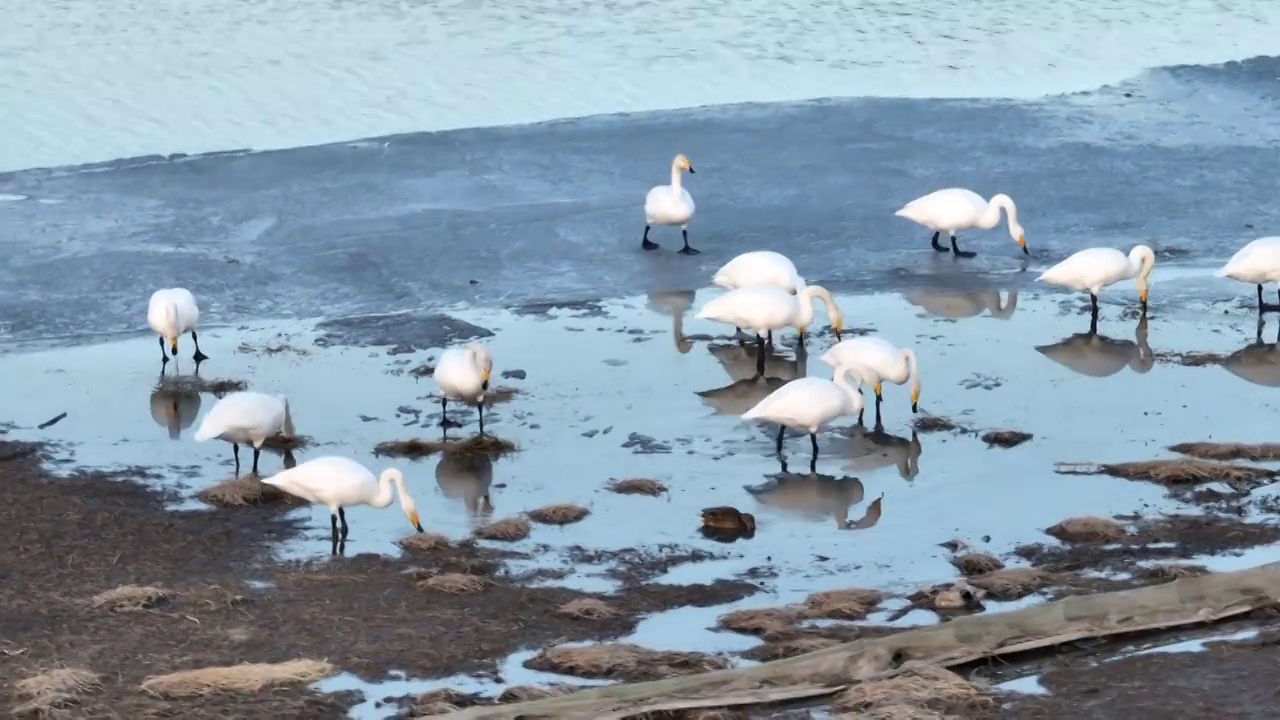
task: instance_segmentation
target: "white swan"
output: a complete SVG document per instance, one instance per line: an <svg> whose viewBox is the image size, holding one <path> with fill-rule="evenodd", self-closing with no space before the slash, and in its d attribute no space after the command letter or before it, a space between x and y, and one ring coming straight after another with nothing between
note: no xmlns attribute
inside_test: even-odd
<svg viewBox="0 0 1280 720"><path fill-rule="evenodd" d="M806 430L810 436L813 453L811 470L815 467L818 450L816 434L820 427L841 416L862 412L863 400L857 388L848 384L844 375L850 374L860 383L865 383L865 371L854 365L843 365L836 368L831 380L813 377L799 378L783 385L741 416L744 420L762 420L779 424L779 429L776 441L776 452L781 455L785 429L789 427Z"/></svg>
<svg viewBox="0 0 1280 720"><path fill-rule="evenodd" d="M492 364L492 359L486 348L478 343L470 343L464 347L447 349L442 353L433 375L441 393L441 404L442 412L441 427L446 429L451 425L447 418L447 404L449 399L477 404L479 412L479 432L483 436L484 394L488 390Z"/></svg>
<svg viewBox="0 0 1280 720"><path fill-rule="evenodd" d="M692 255L701 252L689 246L687 230L688 224L695 214L695 204L690 194L682 186L682 171L696 174L688 158L683 153L675 155L671 167L671 184L652 187L647 193L644 206L646 223L641 247L646 250L658 249L659 245L647 239L652 225L680 226L684 243L680 253Z"/></svg>
<svg viewBox="0 0 1280 720"><path fill-rule="evenodd" d="M196 328L199 318L199 309L194 296L186 288L169 288L155 291L150 298L148 308L148 324L159 337L159 342L162 352L162 364L167 364L169 358L165 352L166 340L170 347L173 357L177 358L179 337L189 331L196 349L193 358L197 364L209 358L199 350Z"/></svg>
<svg viewBox="0 0 1280 720"><path fill-rule="evenodd" d="M778 287L754 286L735 289L711 301L700 310L695 317L724 323L753 331L757 337L757 373L763 375L765 363L765 335L776 329L796 327L803 343L805 330L813 319L813 301L819 298L823 303L837 339L841 336L843 317L830 293L823 286L807 285L794 296Z"/></svg>
<svg viewBox="0 0 1280 720"><path fill-rule="evenodd" d="M876 399L876 424L881 425L882 382L886 381L899 385L911 380L911 406L913 414L918 412L918 403L921 387L918 363L915 352L909 348L899 349L891 343L878 337L860 337L838 342L819 359L835 368L844 365L856 365L862 368L865 383L873 386ZM860 413L859 424L863 420Z"/></svg>
<svg viewBox="0 0 1280 720"><path fill-rule="evenodd" d="M800 276L791 260L780 253L764 250L740 254L721 267L713 277L712 284L729 290L752 286L769 286L778 287L792 294L796 293L806 285L805 280ZM772 337L768 336L767 340L772 343ZM735 328L735 332L740 332L741 328Z"/></svg>
<svg viewBox="0 0 1280 720"><path fill-rule="evenodd" d="M1137 245L1126 255L1121 251L1110 248L1089 248L1076 253L1045 271L1036 281L1090 293L1092 313L1095 320L1099 312L1097 295L1102 288L1124 280L1134 279L1143 313L1147 312L1148 294L1148 279L1155 262L1154 250L1145 245Z"/></svg>
<svg viewBox="0 0 1280 720"><path fill-rule="evenodd" d="M1225 277L1257 285L1258 312L1273 311L1280 311L1280 303L1268 304L1263 301L1263 284L1271 282L1278 283L1277 294L1280 301L1280 237L1265 237L1251 241L1238 251L1215 275L1219 277Z"/></svg>
<svg viewBox="0 0 1280 720"><path fill-rule="evenodd" d="M261 447L267 439L278 434L290 438L294 436L295 432L288 401L283 395L275 396L251 391L232 392L219 400L210 410L193 436L195 441L202 442L217 438L232 443L236 475L240 473L239 445L245 444L254 446L252 473L257 474Z"/></svg>
<svg viewBox="0 0 1280 720"><path fill-rule="evenodd" d="M956 231L977 228L986 230L994 228L1000 221L1002 208L1007 215L1009 233L1022 249L1024 254L1029 254L1023 228L1018 222L1016 205L1008 195L998 194L992 197L989 202L976 193L965 188L949 188L939 190L911 201L895 212L895 216L902 217L934 231L932 246L936 251L947 252L946 248L938 243L942 232L949 233L953 254L958 257L972 257L977 253L958 250Z"/></svg>
<svg viewBox="0 0 1280 720"><path fill-rule="evenodd" d="M290 494L314 503L326 505L331 513L332 538L335 546L340 540L345 543L349 532L343 508L366 504L379 509L388 507L393 500L392 487L394 482L404 514L419 533L423 532L415 502L406 490L401 471L393 468L384 469L378 479L360 463L344 457L328 456L310 460L263 480L263 484L272 485Z"/></svg>

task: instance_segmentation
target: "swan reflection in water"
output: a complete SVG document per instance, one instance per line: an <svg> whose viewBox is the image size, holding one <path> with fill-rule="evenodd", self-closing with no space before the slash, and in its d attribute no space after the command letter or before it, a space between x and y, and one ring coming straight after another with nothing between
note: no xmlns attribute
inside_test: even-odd
<svg viewBox="0 0 1280 720"><path fill-rule="evenodd" d="M490 496L490 490L493 479L493 461L488 455L481 453L474 454L445 453L435 468L436 481L443 495L448 499L461 500L473 525L485 524L494 511Z"/></svg>
<svg viewBox="0 0 1280 720"><path fill-rule="evenodd" d="M1135 328L1135 341L1114 339L1097 333L1096 318L1092 321L1090 332L1075 334L1057 343L1035 347L1041 354L1079 374L1094 377L1105 377L1115 374L1128 367L1137 373L1147 373L1154 365L1154 355L1148 343L1147 316L1143 314Z"/></svg>
<svg viewBox="0 0 1280 720"><path fill-rule="evenodd" d="M992 318L1009 319L1017 309L1017 292L1012 290L1007 293L1007 301L1002 301L999 290L964 290L920 289L904 295L909 303L921 308L931 315L951 319L962 319L977 316L989 311Z"/></svg>
<svg viewBox="0 0 1280 720"><path fill-rule="evenodd" d="M683 328L684 317L692 305L696 297L696 291L689 290L685 291L653 291L648 293L648 300L647 307L652 311L672 317L672 334L675 346L678 352L682 354L688 353L693 348L693 342L684 335Z"/></svg>
<svg viewBox="0 0 1280 720"><path fill-rule="evenodd" d="M157 388L150 394L150 409L152 417L156 424L167 429L169 438L178 440L182 431L190 428L198 417L201 407L201 397L199 392L194 390L165 389Z"/></svg>
<svg viewBox="0 0 1280 720"><path fill-rule="evenodd" d="M790 381L807 375L807 353L803 345L798 345L794 359L780 352L767 352L764 377L757 374L756 347L733 343L709 344L708 349L733 381L728 385L710 390L696 392L699 397L718 414L740 416L770 394Z"/></svg>
<svg viewBox="0 0 1280 720"><path fill-rule="evenodd" d="M1268 387L1280 387L1280 328L1277 332L1276 341L1271 343L1264 342L1262 335L1263 324L1259 322L1254 342L1228 355L1221 364L1230 373L1252 384Z"/></svg>
<svg viewBox="0 0 1280 720"><path fill-rule="evenodd" d="M912 480L919 475L919 459L922 453L922 445L917 433L913 428L910 438L887 434L879 424L872 431L861 425L855 425L839 432L843 437L837 448L837 452L848 459L844 466L847 471L864 474L894 465L903 479Z"/></svg>
<svg viewBox="0 0 1280 720"><path fill-rule="evenodd" d="M802 474L789 472L785 459L781 461L782 471L761 485L743 487L759 504L811 520L822 520L833 517L836 527L843 529L855 526L848 519L850 509L864 499L865 490L862 481L855 477L836 477L813 472Z"/></svg>

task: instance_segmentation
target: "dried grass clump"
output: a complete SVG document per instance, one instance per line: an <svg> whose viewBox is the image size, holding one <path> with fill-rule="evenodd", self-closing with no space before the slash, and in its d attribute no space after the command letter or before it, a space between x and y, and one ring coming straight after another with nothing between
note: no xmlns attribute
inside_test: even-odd
<svg viewBox="0 0 1280 720"><path fill-rule="evenodd" d="M884 598L883 593L873 590L855 588L814 593L807 597L801 606L804 617L855 620L864 619Z"/></svg>
<svg viewBox="0 0 1280 720"><path fill-rule="evenodd" d="M524 663L527 668L586 678L620 678L627 679L658 678L699 673L727 668L728 664L725 660L708 654L692 652L655 651L627 643L605 643L579 647L559 646L545 649Z"/></svg>
<svg viewBox="0 0 1280 720"><path fill-rule="evenodd" d="M585 597L576 599L564 604L556 610L557 614L579 619L599 620L616 617L620 614L613 606L597 598Z"/></svg>
<svg viewBox="0 0 1280 720"><path fill-rule="evenodd" d="M992 696L954 673L936 666L910 662L903 665L899 673L884 679L861 682L835 696L831 704L838 710L883 717L891 716L879 714L891 707L901 707L924 712L931 711L945 716L978 717L994 712L999 705ZM936 717L937 715L909 715L891 717Z"/></svg>
<svg viewBox="0 0 1280 720"><path fill-rule="evenodd" d="M1269 469L1186 458L1180 459L1101 464L1091 463L1057 463L1054 471L1060 474L1104 474L1131 480L1140 480L1166 485L1186 485L1213 482L1238 483L1253 483L1274 478L1278 472Z"/></svg>
<svg viewBox="0 0 1280 720"><path fill-rule="evenodd" d="M412 534L398 540L397 544L406 550L415 551L431 551L449 548L451 544L447 537L439 534L425 532Z"/></svg>
<svg viewBox="0 0 1280 720"><path fill-rule="evenodd" d="M419 586L450 594L468 594L482 592L487 584L484 578L472 574L456 573L440 573L432 576L419 583Z"/></svg>
<svg viewBox="0 0 1280 720"><path fill-rule="evenodd" d="M638 494L652 496L658 496L668 491L668 487L662 483L648 478L632 478L623 480L611 479L606 489L612 492L620 494Z"/></svg>
<svg viewBox="0 0 1280 720"><path fill-rule="evenodd" d="M940 416L927 415L916 418L913 422L913 427L919 432L928 432L951 431L961 429L958 425L947 418Z"/></svg>
<svg viewBox="0 0 1280 720"><path fill-rule="evenodd" d="M561 683L555 683L547 686L520 685L507 688L495 699L498 704L506 704L531 701L551 697L561 696L575 692L578 688L572 685Z"/></svg>
<svg viewBox="0 0 1280 720"><path fill-rule="evenodd" d="M57 717L63 715L65 711L79 704L81 697L101 688L100 675L85 669L64 667L51 670L16 682L13 687L14 695L22 701L12 708L11 714L16 717Z"/></svg>
<svg viewBox="0 0 1280 720"><path fill-rule="evenodd" d="M401 457L413 459L428 457L442 451L452 443L448 441L439 441L419 439L418 438L400 441L384 441L375 446L374 455L381 456Z"/></svg>
<svg viewBox="0 0 1280 720"><path fill-rule="evenodd" d="M797 620L801 619L801 613L791 607L751 609L730 612L718 618L717 626L730 631L763 637L773 635L791 630Z"/></svg>
<svg viewBox="0 0 1280 720"><path fill-rule="evenodd" d="M514 517L501 520L479 527L473 531L473 536L479 539L509 542L519 541L527 538L531 534L532 526L528 519L521 517Z"/></svg>
<svg viewBox="0 0 1280 720"><path fill-rule="evenodd" d="M149 586L126 585L99 593L88 600L89 606L94 609L115 612L141 611L153 608L173 598L173 593L167 589Z"/></svg>
<svg viewBox="0 0 1280 720"><path fill-rule="evenodd" d="M309 436L302 435L286 436L280 434L267 438L264 442L262 448L266 450L282 451L292 451L302 449L315 444L314 439Z"/></svg>
<svg viewBox="0 0 1280 720"><path fill-rule="evenodd" d="M485 400L486 406L490 406L510 401L522 392L520 389L508 386L500 386L491 389L485 392Z"/></svg>
<svg viewBox="0 0 1280 720"><path fill-rule="evenodd" d="M1012 448L1033 439L1033 435L1025 432L1013 430L997 430L984 433L980 438L990 446L997 446L1003 448Z"/></svg>
<svg viewBox="0 0 1280 720"><path fill-rule="evenodd" d="M328 662L306 659L299 659L278 663L249 663L231 666L203 668L150 677L141 684L141 690L165 697L195 696L215 692L256 693L270 687L293 684L309 684L331 676L337 672L337 668Z"/></svg>
<svg viewBox="0 0 1280 720"><path fill-rule="evenodd" d="M1053 582L1055 576L1042 570L1034 568L1014 568L995 571L981 576L973 577L969 581L972 585L985 591L993 599L1001 601L1018 600L1047 586Z"/></svg>
<svg viewBox="0 0 1280 720"><path fill-rule="evenodd" d="M1143 568L1135 573L1140 577L1155 582L1165 582L1208 574L1210 570L1206 567L1200 565L1172 563L1165 563Z"/></svg>
<svg viewBox="0 0 1280 720"><path fill-rule="evenodd" d="M1177 364L1189 367L1198 367L1223 364L1229 356L1218 353L1208 352L1187 352L1183 353L1167 351L1154 352L1154 359L1158 361Z"/></svg>
<svg viewBox="0 0 1280 720"><path fill-rule="evenodd" d="M1227 461L1235 460L1264 461L1280 460L1280 443L1259 443L1255 444L1231 443L1194 442L1177 444L1169 447L1170 451L1204 460Z"/></svg>
<svg viewBox="0 0 1280 720"><path fill-rule="evenodd" d="M807 653L825 649L841 644L841 641L832 638L819 636L805 636L780 641L763 643L742 653L747 659L763 662L788 658Z"/></svg>
<svg viewBox="0 0 1280 720"><path fill-rule="evenodd" d="M484 455L495 458L508 454L516 450L516 445L510 441L485 434L473 436L462 440L438 440L414 439L399 441L385 441L374 447L374 455L400 457L415 459L427 457L440 453L462 457L471 457Z"/></svg>
<svg viewBox="0 0 1280 720"><path fill-rule="evenodd" d="M245 380L231 379L205 379L194 375L186 376L174 376L170 375L164 377L159 384L158 389L168 391L183 393L195 392L212 394L219 397L228 393L247 390L248 384Z"/></svg>
<svg viewBox="0 0 1280 720"><path fill-rule="evenodd" d="M211 505L222 507L240 507L253 505L274 504L297 505L306 504L305 500L285 492L274 486L262 483L260 478L249 474L227 480L200 491L197 496L200 500Z"/></svg>
<svg viewBox="0 0 1280 720"><path fill-rule="evenodd" d="M527 515L532 520L539 523L557 525L561 526L578 522L591 514L588 508L569 503L564 503L547 506L529 511Z"/></svg>
<svg viewBox="0 0 1280 720"><path fill-rule="evenodd" d="M1108 518L1093 516L1085 516L1067 519L1046 529L1045 533L1065 542L1082 543L1088 542L1097 543L1107 543L1120 541L1127 536L1127 531L1121 523Z"/></svg>
<svg viewBox="0 0 1280 720"><path fill-rule="evenodd" d="M954 557L951 562L964 576L975 576L1003 569L1005 565L1001 560L989 554L973 552Z"/></svg>

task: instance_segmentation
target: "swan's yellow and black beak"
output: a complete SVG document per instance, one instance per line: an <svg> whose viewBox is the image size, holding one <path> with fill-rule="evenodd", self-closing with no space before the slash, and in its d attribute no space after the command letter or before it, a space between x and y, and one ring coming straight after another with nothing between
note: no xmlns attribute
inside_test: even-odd
<svg viewBox="0 0 1280 720"><path fill-rule="evenodd" d="M692 174L696 174L695 170L694 169L691 164L686 166L689 173Z"/></svg>
<svg viewBox="0 0 1280 720"><path fill-rule="evenodd" d="M490 375L490 371L483 371L482 376L482 390L486 392L489 388Z"/></svg>
<svg viewBox="0 0 1280 720"><path fill-rule="evenodd" d="M178 336L173 336L175 337L169 338L170 344L171 353L173 357L177 357L178 353Z"/></svg>
<svg viewBox="0 0 1280 720"><path fill-rule="evenodd" d="M832 326L837 342L841 341L842 335L842 321L837 321L832 324Z"/></svg>
<svg viewBox="0 0 1280 720"><path fill-rule="evenodd" d="M1029 250L1026 242L1025 237L1020 236L1017 241L1023 252L1025 254L1029 255Z"/></svg>
<svg viewBox="0 0 1280 720"><path fill-rule="evenodd" d="M1148 291L1145 290L1140 293L1140 303L1141 311L1144 315L1147 311L1148 307Z"/></svg>
<svg viewBox="0 0 1280 720"><path fill-rule="evenodd" d="M919 392L913 392L912 395L912 406L911 404L912 413L918 413L918 404Z"/></svg>
<svg viewBox="0 0 1280 720"><path fill-rule="evenodd" d="M420 523L419 514L415 511L407 513L408 518L418 533L423 533L424 529Z"/></svg>

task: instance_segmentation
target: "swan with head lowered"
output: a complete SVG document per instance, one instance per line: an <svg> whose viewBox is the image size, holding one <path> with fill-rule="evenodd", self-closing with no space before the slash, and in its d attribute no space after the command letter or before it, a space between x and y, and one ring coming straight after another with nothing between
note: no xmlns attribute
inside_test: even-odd
<svg viewBox="0 0 1280 720"><path fill-rule="evenodd" d="M398 494L402 511L418 533L423 532L414 499L407 493L401 471L388 467L377 478L361 464L345 457L329 456L307 461L261 481L309 502L328 506L331 514L332 539L335 546L347 540L348 530L344 508L360 505L367 505L380 509L388 507L393 499L392 484Z"/></svg>
<svg viewBox="0 0 1280 720"><path fill-rule="evenodd" d="M191 292L184 288L168 288L155 291L150 298L148 308L148 324L157 335L162 352L162 365L167 364L169 357L164 350L167 342L174 358L178 355L178 340L181 335L190 332L195 349L193 359L198 364L209 358L200 351L196 329L200 315L197 303Z"/></svg>
<svg viewBox="0 0 1280 720"><path fill-rule="evenodd" d="M254 449L252 472L257 475L261 448L267 439L279 435L289 438L294 437L295 431L287 399L282 395L276 396L250 391L232 392L217 401L202 421L193 437L198 443L217 438L232 443L236 475L240 472L239 448L241 444L252 445Z"/></svg>
<svg viewBox="0 0 1280 720"><path fill-rule="evenodd" d="M477 343L471 343L461 348L449 348L442 353L433 375L441 394L441 427L446 432L451 423L447 417L447 406L450 399L457 401L477 404L479 414L479 434L484 435L484 398L489 386L489 381L492 370L492 358L485 347Z"/></svg>
<svg viewBox="0 0 1280 720"><path fill-rule="evenodd" d="M713 277L712 284L730 290L753 286L769 286L781 288L794 295L806 286L805 280L800 276L791 260L780 253L764 250L758 250L741 254L732 259L717 271ZM771 334L766 340L771 343L772 339ZM741 328L735 328L739 333Z"/></svg>
<svg viewBox="0 0 1280 720"><path fill-rule="evenodd" d="M645 250L653 250L661 247L648 239L652 225L673 226L680 225L684 246L678 253L692 255L701 252L689 246L687 227L694 215L696 206L689 192L682 187L682 172L696 174L688 158L682 153L676 155L671 164L671 181L669 185L656 186L650 189L646 196L644 208L646 223L641 247Z"/></svg>
<svg viewBox="0 0 1280 720"><path fill-rule="evenodd" d="M1263 284L1272 282L1277 283L1277 299L1280 300L1280 237L1265 237L1251 241L1238 251L1215 275L1257 285L1257 300L1259 313L1270 311L1280 311L1280 302L1276 304L1265 303L1263 299Z"/></svg>
<svg viewBox="0 0 1280 720"><path fill-rule="evenodd" d="M752 331L757 335L757 374L763 375L766 361L765 335L776 329L795 326L800 334L800 341L804 342L804 332L814 317L813 304L815 300L822 300L837 339L841 336L843 321L842 314L830 293L822 286L808 285L794 295L780 288L769 286L754 286L735 289L711 301L697 313L696 318L721 322Z"/></svg>
<svg viewBox="0 0 1280 720"><path fill-rule="evenodd" d="M740 417L745 420L757 420L775 423L779 425L775 449L781 456L786 427L801 429L809 432L813 454L810 466L812 472L816 472L816 462L819 450L816 435L819 429L840 416L860 413L863 408L863 400L858 389L847 382L846 375L852 375L860 384L865 382L865 369L847 363L836 368L831 379L812 377L798 378L777 389Z"/></svg>
<svg viewBox="0 0 1280 720"><path fill-rule="evenodd" d="M1141 311L1145 314L1147 310L1149 286L1148 279L1155 262L1154 251L1147 245L1137 245L1127 254L1112 248L1091 248L1079 251L1047 270L1038 277L1037 281L1090 294L1092 316L1095 322L1099 312L1098 295L1103 288L1124 280L1134 279L1139 295Z"/></svg>
<svg viewBox="0 0 1280 720"><path fill-rule="evenodd" d="M921 387L918 363L915 352L909 348L898 348L891 343L878 337L861 337L840 341L821 357L821 361L835 367L843 365L855 365L863 369L863 377L874 389L876 401L876 424L881 426L882 382L887 381L900 386L911 379L911 408L913 413L918 412L918 403ZM859 425L864 420L860 412Z"/></svg>
<svg viewBox="0 0 1280 720"><path fill-rule="evenodd" d="M1023 228L1018 221L1016 205L1008 195L998 193L988 201L973 191L962 188L949 188L939 190L911 201L895 212L895 216L910 220L933 231L932 248L939 252L948 252L947 248L938 243L942 232L947 232L950 238L951 250L956 257L973 257L977 253L959 250L956 234L959 230L976 229L990 230L1000 223L1002 209L1007 216L1009 234L1019 244L1024 254L1029 254Z"/></svg>

